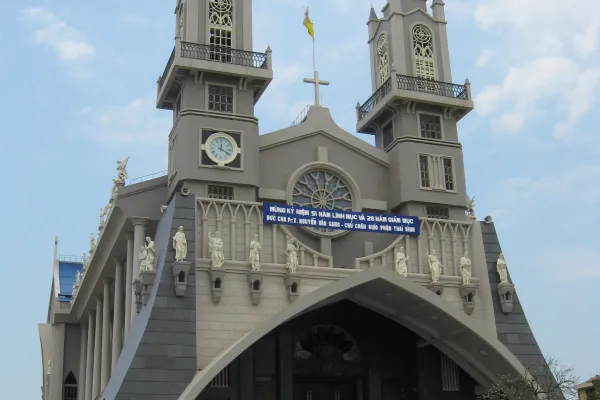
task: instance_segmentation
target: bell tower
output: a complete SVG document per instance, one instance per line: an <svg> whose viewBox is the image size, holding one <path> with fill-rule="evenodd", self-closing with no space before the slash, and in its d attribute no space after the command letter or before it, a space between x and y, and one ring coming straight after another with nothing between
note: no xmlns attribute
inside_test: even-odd
<svg viewBox="0 0 600 400"><path fill-rule="evenodd" d="M157 83L157 108L173 111L173 127L169 137L168 191L170 199L176 190L202 197L214 197L254 201L259 181L258 146L258 120L253 113L255 105L273 78L271 58L271 51L268 47L265 52L254 52L252 48L252 0L177 0L175 10L175 45L164 70Z"/></svg>
<svg viewBox="0 0 600 400"><path fill-rule="evenodd" d="M457 122L473 109L470 87L468 80L463 84L452 83L444 6L443 0L433 0L430 14L427 9L425 0L388 0L380 18L372 8L367 23L368 28L371 66L372 96L362 104L357 104L357 132L373 134L377 147L389 153L391 165L389 205L392 211L421 216L446 219L464 219L467 200L462 148L458 140Z"/></svg>

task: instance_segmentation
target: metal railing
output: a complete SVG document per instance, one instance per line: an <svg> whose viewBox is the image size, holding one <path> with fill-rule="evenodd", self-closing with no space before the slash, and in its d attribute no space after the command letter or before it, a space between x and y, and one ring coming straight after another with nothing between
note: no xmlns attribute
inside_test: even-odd
<svg viewBox="0 0 600 400"><path fill-rule="evenodd" d="M304 108L298 115L295 120L294 120L290 126L290 127L298 125L302 123L306 119L308 112L309 108L310 110L310 105L308 105L304 107Z"/></svg>
<svg viewBox="0 0 600 400"><path fill-rule="evenodd" d="M175 48L174 48L171 54L163 73L159 79L158 83L159 89L158 88L159 92L161 90L169 70L174 61L175 55Z"/></svg>
<svg viewBox="0 0 600 400"><path fill-rule="evenodd" d="M429 93L440 96L465 100L469 100L467 88L465 85L461 85L403 75L396 74L396 83L397 89L427 93ZM390 77L387 81L378 88L375 92L358 110L358 119L360 120L373 110L373 109L392 89L392 78Z"/></svg>
<svg viewBox="0 0 600 400"><path fill-rule="evenodd" d="M210 45L206 45L186 42L181 42L181 57L202 60L212 61L256 68L267 69L267 54L241 50L226 47Z"/></svg>
<svg viewBox="0 0 600 400"><path fill-rule="evenodd" d="M386 80L364 104L360 106L358 112L359 120L363 119L365 115L372 111L376 104L377 104L390 92L392 88L391 83L391 77Z"/></svg>
<svg viewBox="0 0 600 400"><path fill-rule="evenodd" d="M165 170L163 171L157 172L152 174L146 175L139 177L134 178L127 181L126 186L128 186L146 181L148 181L159 177L166 176L168 172L169 171Z"/></svg>
<svg viewBox="0 0 600 400"><path fill-rule="evenodd" d="M467 89L465 85L461 85L450 83L402 75L396 75L396 80L398 89L403 90L417 91L421 92L430 93L441 96L465 100L468 100Z"/></svg>

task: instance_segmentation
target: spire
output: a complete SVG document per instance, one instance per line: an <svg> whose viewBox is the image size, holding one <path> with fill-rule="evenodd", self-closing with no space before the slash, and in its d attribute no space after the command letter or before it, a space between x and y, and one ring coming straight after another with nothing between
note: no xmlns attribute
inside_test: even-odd
<svg viewBox="0 0 600 400"><path fill-rule="evenodd" d="M371 4L370 13L368 22L374 21L375 22L379 21L379 20L373 6L373 4Z"/></svg>

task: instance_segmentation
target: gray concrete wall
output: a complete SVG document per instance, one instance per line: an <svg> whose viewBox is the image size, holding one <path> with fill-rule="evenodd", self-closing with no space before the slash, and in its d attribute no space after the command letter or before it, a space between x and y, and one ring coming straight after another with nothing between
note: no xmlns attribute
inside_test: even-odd
<svg viewBox="0 0 600 400"><path fill-rule="evenodd" d="M76 378L78 383L80 382L79 370L80 370L79 366L81 347L81 327L77 324L66 324L65 329L65 339L63 373L63 382L69 373L72 372Z"/></svg>
<svg viewBox="0 0 600 400"><path fill-rule="evenodd" d="M195 330L195 278L193 264L190 270L189 284L185 296L181 298L175 297L172 272L172 264L174 260L174 252L172 248L172 237L180 225L184 227L188 243L188 260L194 260L194 198L177 195L170 203L159 224L155 238L157 254L156 272L157 276L148 304L134 319L115 372L111 378L103 396L104 400L175 400L191 380L196 371Z"/></svg>

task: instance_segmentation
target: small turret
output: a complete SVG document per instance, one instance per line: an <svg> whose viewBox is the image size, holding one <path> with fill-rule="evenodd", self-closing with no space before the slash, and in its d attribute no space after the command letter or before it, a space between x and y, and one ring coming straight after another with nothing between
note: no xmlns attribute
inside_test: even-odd
<svg viewBox="0 0 600 400"><path fill-rule="evenodd" d="M434 19L441 22L445 22L446 21L445 16L445 12L444 8L445 4L442 0L433 0L431 7L433 16Z"/></svg>

